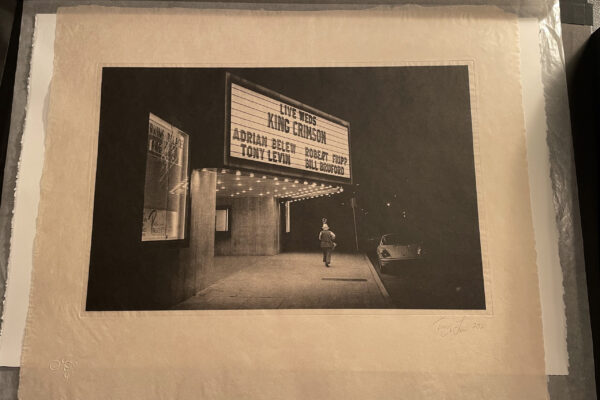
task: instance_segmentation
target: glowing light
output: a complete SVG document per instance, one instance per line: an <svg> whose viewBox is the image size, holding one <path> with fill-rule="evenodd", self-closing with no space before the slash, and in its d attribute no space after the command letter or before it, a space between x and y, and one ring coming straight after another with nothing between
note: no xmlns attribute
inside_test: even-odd
<svg viewBox="0 0 600 400"><path fill-rule="evenodd" d="M238 169L235 174L238 176L242 175L241 174L241 173Z"/></svg>
<svg viewBox="0 0 600 400"><path fill-rule="evenodd" d="M250 173L249 175L250 177L254 177L254 173Z"/></svg>

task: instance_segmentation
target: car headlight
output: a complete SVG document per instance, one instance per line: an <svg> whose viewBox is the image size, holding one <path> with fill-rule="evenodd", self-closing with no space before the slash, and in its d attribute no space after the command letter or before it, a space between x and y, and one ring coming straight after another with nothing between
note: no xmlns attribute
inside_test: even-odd
<svg viewBox="0 0 600 400"><path fill-rule="evenodd" d="M381 254L382 257L387 258L385 257L389 257L391 256L389 252L385 249L383 249L380 254Z"/></svg>

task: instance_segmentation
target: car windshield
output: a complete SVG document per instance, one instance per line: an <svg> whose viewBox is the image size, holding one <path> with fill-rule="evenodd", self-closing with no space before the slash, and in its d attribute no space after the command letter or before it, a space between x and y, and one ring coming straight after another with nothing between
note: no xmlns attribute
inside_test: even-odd
<svg viewBox="0 0 600 400"><path fill-rule="evenodd" d="M401 236L396 234L391 234L393 235L387 235L383 236L382 240L382 244L387 245L396 245L405 244Z"/></svg>

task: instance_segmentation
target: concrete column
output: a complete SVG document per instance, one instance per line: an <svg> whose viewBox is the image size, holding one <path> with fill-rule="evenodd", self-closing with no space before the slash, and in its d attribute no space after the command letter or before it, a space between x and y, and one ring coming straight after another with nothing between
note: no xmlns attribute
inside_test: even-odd
<svg viewBox="0 0 600 400"><path fill-rule="evenodd" d="M216 203L216 184L217 176L216 172L194 170L191 175L190 188L190 198L191 202L189 224L189 247L182 252L182 262L186 268L185 291L186 298L192 296L204 287L206 282L210 279L210 275L213 271Z"/></svg>
<svg viewBox="0 0 600 400"><path fill-rule="evenodd" d="M240 197L231 199L219 197L218 204L231 206L231 215L232 227L230 235L216 240L215 255L247 255L251 256L264 255L274 255L280 253L280 216L279 203L275 197Z"/></svg>

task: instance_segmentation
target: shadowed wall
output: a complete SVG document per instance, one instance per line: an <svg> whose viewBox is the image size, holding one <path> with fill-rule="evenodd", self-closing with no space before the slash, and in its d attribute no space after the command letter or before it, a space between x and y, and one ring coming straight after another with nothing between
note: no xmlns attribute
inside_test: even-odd
<svg viewBox="0 0 600 400"><path fill-rule="evenodd" d="M244 197L231 199L217 198L217 206L231 206L231 231L229 235L219 235L215 242L215 255L272 255L280 253L280 236L279 232L280 226L279 204L274 197Z"/></svg>

